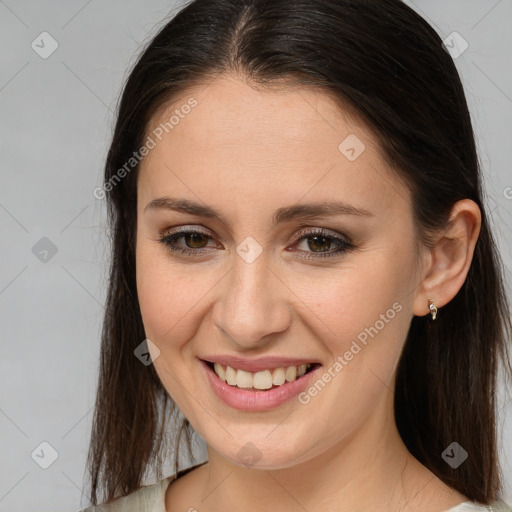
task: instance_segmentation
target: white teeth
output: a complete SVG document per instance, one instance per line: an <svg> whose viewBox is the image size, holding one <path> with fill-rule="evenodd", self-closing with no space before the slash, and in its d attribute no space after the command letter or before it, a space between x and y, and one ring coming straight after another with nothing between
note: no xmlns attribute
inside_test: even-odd
<svg viewBox="0 0 512 512"><path fill-rule="evenodd" d="M295 380L297 375L297 367L295 366L291 366L286 369L286 375L285 373L286 380L287 382L291 382Z"/></svg>
<svg viewBox="0 0 512 512"><path fill-rule="evenodd" d="M226 380L226 382L230 385L236 385L236 377L237 371L232 368L228 366L227 365L225 374Z"/></svg>
<svg viewBox="0 0 512 512"><path fill-rule="evenodd" d="M284 384L285 380L285 369L283 368L275 368L273 372L273 384L276 385L280 385Z"/></svg>
<svg viewBox="0 0 512 512"><path fill-rule="evenodd" d="M217 374L221 380L225 382L226 380L226 373L222 365L221 364L216 362L215 364L214 362L214 369Z"/></svg>
<svg viewBox="0 0 512 512"><path fill-rule="evenodd" d="M273 384L272 374L270 370L266 370L255 373L252 377L252 387L259 389L270 389Z"/></svg>
<svg viewBox="0 0 512 512"><path fill-rule="evenodd" d="M251 388L253 384L253 378L252 373L241 370L237 370L236 379L236 385L240 388Z"/></svg>
<svg viewBox="0 0 512 512"><path fill-rule="evenodd" d="M251 388L263 390L270 389L274 385L280 386L286 382L291 382L305 374L312 365L308 363L297 366L282 367L271 370L264 370L254 373L249 372L242 370L237 370L229 366L224 367L221 363L214 363L214 370L221 380L232 386L236 386L243 389L247 389Z"/></svg>

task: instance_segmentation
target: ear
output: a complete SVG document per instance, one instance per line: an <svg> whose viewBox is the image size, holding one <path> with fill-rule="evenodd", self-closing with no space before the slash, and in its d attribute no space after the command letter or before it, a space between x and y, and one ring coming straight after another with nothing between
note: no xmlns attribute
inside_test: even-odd
<svg viewBox="0 0 512 512"><path fill-rule="evenodd" d="M433 299L436 307L440 308L452 300L461 288L465 280L471 264L476 243L480 232L481 222L481 213L477 204L468 198L456 202L451 212L449 226L441 233L434 247L426 251L425 264L422 271L422 279L416 293L413 305L413 313L417 316L423 316L430 313L429 304L429 299Z"/></svg>

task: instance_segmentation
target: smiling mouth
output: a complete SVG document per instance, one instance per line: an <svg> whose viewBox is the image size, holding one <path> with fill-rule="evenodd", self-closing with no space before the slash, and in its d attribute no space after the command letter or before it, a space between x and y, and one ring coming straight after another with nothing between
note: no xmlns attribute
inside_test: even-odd
<svg viewBox="0 0 512 512"><path fill-rule="evenodd" d="M278 388L300 379L311 372L322 366L320 363L312 363L295 366L275 368L253 373L235 369L223 364L215 363L205 360L200 360L209 367L219 380L232 387L242 389L253 391L268 391L272 389Z"/></svg>

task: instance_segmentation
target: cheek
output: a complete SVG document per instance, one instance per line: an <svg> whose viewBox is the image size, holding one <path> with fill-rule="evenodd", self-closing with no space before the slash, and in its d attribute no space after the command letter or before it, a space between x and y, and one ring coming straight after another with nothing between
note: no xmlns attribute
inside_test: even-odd
<svg viewBox="0 0 512 512"><path fill-rule="evenodd" d="M194 331L197 327L198 319L201 314L202 296L206 299L208 292L214 286L215 280L206 273L199 274L192 266L177 265L172 263L164 251L158 249L139 247L137 255L137 263L136 268L138 297L146 336L159 346L160 350L172 350L178 348L194 335Z"/></svg>
<svg viewBox="0 0 512 512"><path fill-rule="evenodd" d="M348 363L346 369L357 378L357 372L369 367L387 378L392 371L399 356L409 328L412 312L410 289L412 285L409 277L410 262L405 256L399 260L391 255L381 253L370 257L369 255L357 264L346 266L340 271L323 279L314 281L303 279L301 283L303 302L311 304L311 318L316 317L320 320L315 322L322 328L320 337L335 361L340 355Z"/></svg>
<svg viewBox="0 0 512 512"><path fill-rule="evenodd" d="M373 411L382 398L387 396L393 386L393 376L410 323L410 305L406 302L407 296L402 290L407 290L407 284L397 280L397 268L390 267L387 261L381 258L379 264L345 267L343 271L324 279L315 281L303 280L301 284L304 301L310 305L308 316L311 328L321 325L321 331L316 330L317 336L332 358L319 376L320 382L315 383L306 392L301 403L309 404L317 410L324 410L325 416L331 418L325 437L336 439L341 429L348 433ZM335 411L331 410L333 402L337 404Z"/></svg>

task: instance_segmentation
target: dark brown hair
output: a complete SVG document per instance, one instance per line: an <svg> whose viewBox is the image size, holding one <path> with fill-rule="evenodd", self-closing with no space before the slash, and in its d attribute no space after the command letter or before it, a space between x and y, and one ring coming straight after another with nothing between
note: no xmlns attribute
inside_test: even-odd
<svg viewBox="0 0 512 512"><path fill-rule="evenodd" d="M387 162L412 191L414 220L421 243L430 244L436 231L446 226L454 203L466 197L476 202L482 213L481 230L467 278L457 295L441 310L435 323L427 316L413 318L396 374L395 415L398 429L409 451L440 479L472 500L488 503L495 499L502 486L498 460L495 394L500 360L505 364L507 377L512 373L507 345L512 331L509 308L503 284L503 268L482 202L483 190L474 136L463 88L453 60L442 45L441 38L426 21L400 0L198 0L189 3L160 30L140 55L127 80L118 107L117 120L105 167L105 185L113 183L112 179L144 142L150 120L159 107L187 92L192 85L207 82L224 73L234 72L263 87L278 84L313 86L354 110L379 139ZM173 441L176 472L181 433L189 436L192 428L164 389L152 365L144 366L134 355L134 350L145 338L136 289L135 268L137 166L122 179L105 188L112 245L109 287L102 336L100 371L88 463L91 480L91 502L98 504L100 490L106 502L140 488L151 467L160 479L162 463L167 456L167 439ZM455 440L471 455L455 470L442 459L442 451ZM179 426L169 437L166 433L173 414Z"/></svg>

